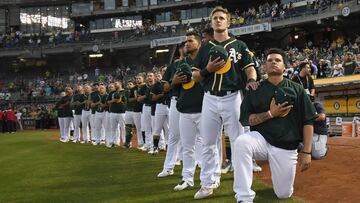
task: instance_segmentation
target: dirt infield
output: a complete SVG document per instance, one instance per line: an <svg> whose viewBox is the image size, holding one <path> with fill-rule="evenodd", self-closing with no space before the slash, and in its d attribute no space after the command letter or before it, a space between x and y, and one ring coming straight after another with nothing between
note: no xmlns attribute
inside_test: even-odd
<svg viewBox="0 0 360 203"><path fill-rule="evenodd" d="M308 171L304 172L297 171L295 182L295 196L299 197L307 202L338 202L345 203L360 202L360 197L359 193L360 187L360 138L348 138L334 137L329 139L329 150L327 156L322 160L312 160L311 167ZM266 183L271 185L271 177L269 167L267 162L262 162L258 163L263 167L263 172L257 174L257 177Z"/></svg>

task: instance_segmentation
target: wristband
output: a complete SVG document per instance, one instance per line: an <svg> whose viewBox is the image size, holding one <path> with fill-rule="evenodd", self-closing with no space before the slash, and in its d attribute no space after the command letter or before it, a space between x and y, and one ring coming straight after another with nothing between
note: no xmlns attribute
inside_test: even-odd
<svg viewBox="0 0 360 203"><path fill-rule="evenodd" d="M270 118L273 118L273 116L270 110L268 110L267 113L269 114Z"/></svg>
<svg viewBox="0 0 360 203"><path fill-rule="evenodd" d="M203 78L206 77L211 74L207 69L208 68L205 68L201 70L200 73L200 74Z"/></svg>
<svg viewBox="0 0 360 203"><path fill-rule="evenodd" d="M301 151L300 153L311 155L313 153L309 152Z"/></svg>
<svg viewBox="0 0 360 203"><path fill-rule="evenodd" d="M247 80L247 83L254 82L256 82L256 80L252 78L251 78Z"/></svg>

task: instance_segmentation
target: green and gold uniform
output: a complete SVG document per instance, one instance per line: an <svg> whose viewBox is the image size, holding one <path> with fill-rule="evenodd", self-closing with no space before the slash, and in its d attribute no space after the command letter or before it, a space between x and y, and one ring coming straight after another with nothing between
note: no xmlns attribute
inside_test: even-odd
<svg viewBox="0 0 360 203"><path fill-rule="evenodd" d="M142 110L142 103L135 100L136 101L128 101L127 106L127 111L137 112L141 112ZM130 99L132 99L136 97L138 93L139 89L138 86L134 86L134 87L127 91L128 97Z"/></svg>
<svg viewBox="0 0 360 203"><path fill-rule="evenodd" d="M98 91L95 91L90 94L90 98L93 103L96 103L100 101L100 95ZM98 106L95 106L91 108L91 114L95 114L97 107Z"/></svg>
<svg viewBox="0 0 360 203"><path fill-rule="evenodd" d="M177 71L179 64L180 66L181 60L178 60L169 65L166 70L163 77L163 80L166 81L171 85L173 77L174 77L176 71ZM174 96L175 97L177 98L179 95L179 90L180 92L179 86L174 86L176 87L172 87L171 91L169 92L169 96L170 98Z"/></svg>
<svg viewBox="0 0 360 203"><path fill-rule="evenodd" d="M110 112L115 113L125 113L127 100L126 93L125 89L120 91L116 91L112 96L112 99L118 99L122 98L122 102L118 103L114 103L111 105Z"/></svg>
<svg viewBox="0 0 360 203"><path fill-rule="evenodd" d="M245 79L242 76L245 69L249 67L254 65L251 54L246 44L243 42L234 38L231 38L223 42L217 42L216 40L210 41L202 46L199 51L195 63L194 61L194 66L202 70L206 68L210 57L209 52L212 47L218 45L223 47L227 51L229 56L231 59L231 66L230 70L223 74L211 73L202 80L202 83L205 91L215 92L215 94L220 92L229 91L239 90L243 88L246 81L242 81Z"/></svg>
<svg viewBox="0 0 360 203"><path fill-rule="evenodd" d="M90 110L90 104L83 104L82 107L83 110L88 111ZM84 95L84 101L91 101L91 97L90 99L91 95L91 92L89 95L85 94Z"/></svg>
<svg viewBox="0 0 360 203"><path fill-rule="evenodd" d="M105 107L101 107L100 104L106 104L108 95L107 94L101 95L99 94L100 99L100 103L97 105L96 112L103 112L107 110L107 108Z"/></svg>
<svg viewBox="0 0 360 203"><path fill-rule="evenodd" d="M73 95L71 103L77 102L80 103L84 102L86 100L86 96L83 94L76 94L74 95ZM83 105L75 105L71 106L73 107L75 115L81 115L82 113Z"/></svg>
<svg viewBox="0 0 360 203"><path fill-rule="evenodd" d="M203 87L199 84L201 83L196 82L193 87L189 89L185 89L180 85L179 84L180 88L179 95L176 107L179 112L184 113L200 113L202 109L202 105L204 93ZM184 58L184 59L180 62L189 64L190 67L193 67L195 62L191 58L190 56ZM191 73L191 70L187 70L190 71Z"/></svg>
<svg viewBox="0 0 360 203"><path fill-rule="evenodd" d="M113 94L117 91L114 91L110 92L107 96L106 102L107 101L108 102L112 100L113 98ZM111 113L111 105L113 104L108 104L107 108L110 113Z"/></svg>
<svg viewBox="0 0 360 203"><path fill-rule="evenodd" d="M72 109L70 105L70 104L72 97L70 96L65 96L60 99L59 104L60 105L59 109L61 109L59 113L58 111L58 117L69 117L73 117L73 114ZM68 105L63 105L66 104ZM60 113L60 116L59 115Z"/></svg>
<svg viewBox="0 0 360 203"><path fill-rule="evenodd" d="M256 113L262 113L268 111L270 108L270 104L273 97L280 91L285 91L284 97L289 97L288 102L294 106L289 113L284 117L277 117L257 125L250 127L251 131L257 131L264 137L267 142L276 147L289 150L296 149L301 141L303 140L303 125L312 125L313 121L316 117L316 112L310 100L302 86L285 78L276 86L275 86L266 80L261 83L259 88L255 91L248 91L241 105L240 121L245 126L249 125L249 115Z"/></svg>

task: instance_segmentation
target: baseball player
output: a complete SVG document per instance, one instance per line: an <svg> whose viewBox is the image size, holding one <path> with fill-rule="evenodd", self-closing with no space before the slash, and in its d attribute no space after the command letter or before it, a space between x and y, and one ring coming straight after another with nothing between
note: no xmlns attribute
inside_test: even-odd
<svg viewBox="0 0 360 203"><path fill-rule="evenodd" d="M136 99L139 105L140 107L141 105L140 123L140 127L142 128L138 129L141 131L141 134L138 134L138 149L142 150L144 148L145 142L145 131L143 131L142 122L141 117L143 113L142 111L144 107L143 108L144 103L140 101L140 93L143 88L144 87L146 86L145 79L144 80L144 75L139 73L136 77L137 88L136 93L137 91Z"/></svg>
<svg viewBox="0 0 360 203"><path fill-rule="evenodd" d="M127 84L128 94L128 99L127 110L125 113L126 136L126 141L124 145L124 147L129 148L131 147L132 129L134 127L136 127L138 144L142 144L141 120L141 116L142 104L139 102L137 102L137 94L138 88L134 83L134 82L130 80ZM143 78L139 77L137 80L141 80ZM139 81L139 84L143 82Z"/></svg>
<svg viewBox="0 0 360 203"><path fill-rule="evenodd" d="M156 102L155 114L154 118L153 143L154 145L153 154L155 154L159 153L159 145L161 133L162 129L164 132L165 145L168 135L169 128L168 121L168 115L169 111L168 104L168 99L167 99L163 90L162 73L160 72L156 72L158 73L155 73L156 82L152 87L150 93L150 97L153 102Z"/></svg>
<svg viewBox="0 0 360 203"><path fill-rule="evenodd" d="M139 91L137 101L143 103L143 107L141 117L141 125L142 129L145 133L145 143L142 149L143 151L147 151L152 149L153 147L153 143L152 132L151 111L152 111L151 107L153 103L149 98L151 86L154 84L154 73L150 72L148 72L146 76L146 84L141 86L140 87Z"/></svg>
<svg viewBox="0 0 360 203"><path fill-rule="evenodd" d="M91 120L91 108L90 110L91 102L91 94L92 90L90 85L85 85L85 90L84 99L85 99L82 103L81 124L82 122L82 134L83 138L81 142L82 144L91 142L90 141L90 135L89 128L89 124Z"/></svg>
<svg viewBox="0 0 360 203"><path fill-rule="evenodd" d="M76 94L72 97L71 104L74 110L74 117L73 121L74 125L74 136L73 143L80 142L80 126L82 114L82 104L86 99L86 97L85 97L82 85L78 85L77 87Z"/></svg>
<svg viewBox="0 0 360 203"><path fill-rule="evenodd" d="M113 95L116 91L116 89L113 83L110 83L108 86L109 93L107 97L107 110L105 117L106 115L106 122L105 120L106 125L105 129L107 129L105 135L106 135L105 142L106 147L110 148L113 146L112 139L113 138L111 126L111 115L112 111L111 105L111 101L113 97ZM119 130L116 130L116 135L113 136L118 137L119 137Z"/></svg>
<svg viewBox="0 0 360 203"><path fill-rule="evenodd" d="M214 174L216 149L216 144L221 134L222 126L224 126L225 132L230 138L232 144L238 136L243 133L243 128L237 120L240 116L240 110L239 108L241 101L240 93L241 85L244 81L241 80L241 73L245 72L247 79L247 88L256 89L258 84L256 81L256 72L248 49L245 43L230 37L228 33L228 28L230 24L230 13L225 9L221 7L215 7L210 16L211 21L211 25L214 31L214 40L203 45L198 54L197 59L197 67L201 71L194 71L193 76L196 81L202 81L205 93L203 101L203 110L201 116L201 136L203 143L201 173L200 177L201 181L201 188L194 196L195 199L201 199L213 194L213 189L219 186L219 182L215 182ZM235 182L239 181L235 177ZM238 166L234 165L234 169Z"/></svg>
<svg viewBox="0 0 360 203"><path fill-rule="evenodd" d="M71 118L73 117L72 111L70 106L71 102L71 98L73 94L71 87L66 87L65 90L65 96L62 97L56 107L56 108L60 110L58 115L59 119L60 133L61 137L60 140L62 142L68 142L69 140L70 134L69 136L70 131L69 127L70 127ZM63 92L62 95L64 94Z"/></svg>
<svg viewBox="0 0 360 203"><path fill-rule="evenodd" d="M99 145L101 141L102 137L101 139L102 134L101 132L104 128L106 116L105 107L106 109L107 96L106 87L102 84L100 84L99 87L99 101L97 105L96 104L95 122L95 126L94 141L94 145Z"/></svg>
<svg viewBox="0 0 360 203"><path fill-rule="evenodd" d="M126 92L123 90L121 81L118 81L114 83L116 90L117 91L112 94L112 100L108 102L110 105L110 120L111 132L112 138L109 139L109 141L108 145L119 145L119 139L120 141L119 133L115 132L119 130L119 126L124 125L125 125L125 112L127 100L126 96Z"/></svg>
<svg viewBox="0 0 360 203"><path fill-rule="evenodd" d="M98 104L100 100L98 88L99 88L99 84L98 83L94 83L93 86L93 90L90 95L91 105L90 104L91 110L90 122L91 132L92 137L91 135L92 144L96 145L96 142L94 140L94 134L96 130L95 129L95 115L97 104Z"/></svg>
<svg viewBox="0 0 360 203"><path fill-rule="evenodd" d="M204 92L202 86L197 82L191 79L192 75L192 70L191 66L194 65L194 61L201 45L201 37L193 32L186 33L186 51L189 55L182 60L178 70L175 74L172 85L176 85L181 84L181 86L178 101L176 106L180 114L179 125L181 142L183 146L183 158L182 181L173 189L177 191L183 190L190 186L190 187L194 187L194 175L197 161L201 167L201 162L195 153L201 150L201 144L196 146L196 143L201 143L200 132L200 122L203 98Z"/></svg>
<svg viewBox="0 0 360 203"><path fill-rule="evenodd" d="M256 159L264 159L269 161L274 191L279 199L283 199L288 198L292 195L298 157L297 148L302 139L305 146L299 156L300 169L303 171L310 167L313 129L313 121L316 117L315 109L305 91L301 86L283 77L283 73L285 70L285 55L284 51L277 49L270 49L266 56L265 70L268 76L267 80L261 82L260 87L255 91L248 91L241 106L241 115L240 120L243 125L251 127L251 131L240 136L236 140L234 146L234 157L233 155L235 181L234 186L235 196L238 202L253 202L256 193L251 189L253 175L252 170L252 156Z"/></svg>
<svg viewBox="0 0 360 203"><path fill-rule="evenodd" d="M185 44L184 42L179 45L178 53L179 51L180 56L178 60L176 60L167 68L163 78L164 84L164 92L170 92L171 99L169 113L169 130L168 145L166 155L163 166L163 170L158 174L158 177L165 177L171 175L175 172L173 171L178 157L182 157L182 153L178 155L181 147L180 141L179 118L179 112L176 107L177 101L179 94L179 85L171 86L172 81L175 73L181 61L185 55Z"/></svg>

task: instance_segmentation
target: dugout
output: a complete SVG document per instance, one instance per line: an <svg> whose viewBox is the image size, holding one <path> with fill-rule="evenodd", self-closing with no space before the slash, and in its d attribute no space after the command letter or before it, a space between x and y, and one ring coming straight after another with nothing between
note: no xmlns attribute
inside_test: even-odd
<svg viewBox="0 0 360 203"><path fill-rule="evenodd" d="M329 127L329 135L335 135L353 137L360 134L360 75L350 75L352 76L347 76L331 78L317 79L314 80L314 84L316 88L317 100L323 104L326 111L327 116L327 120Z"/></svg>

